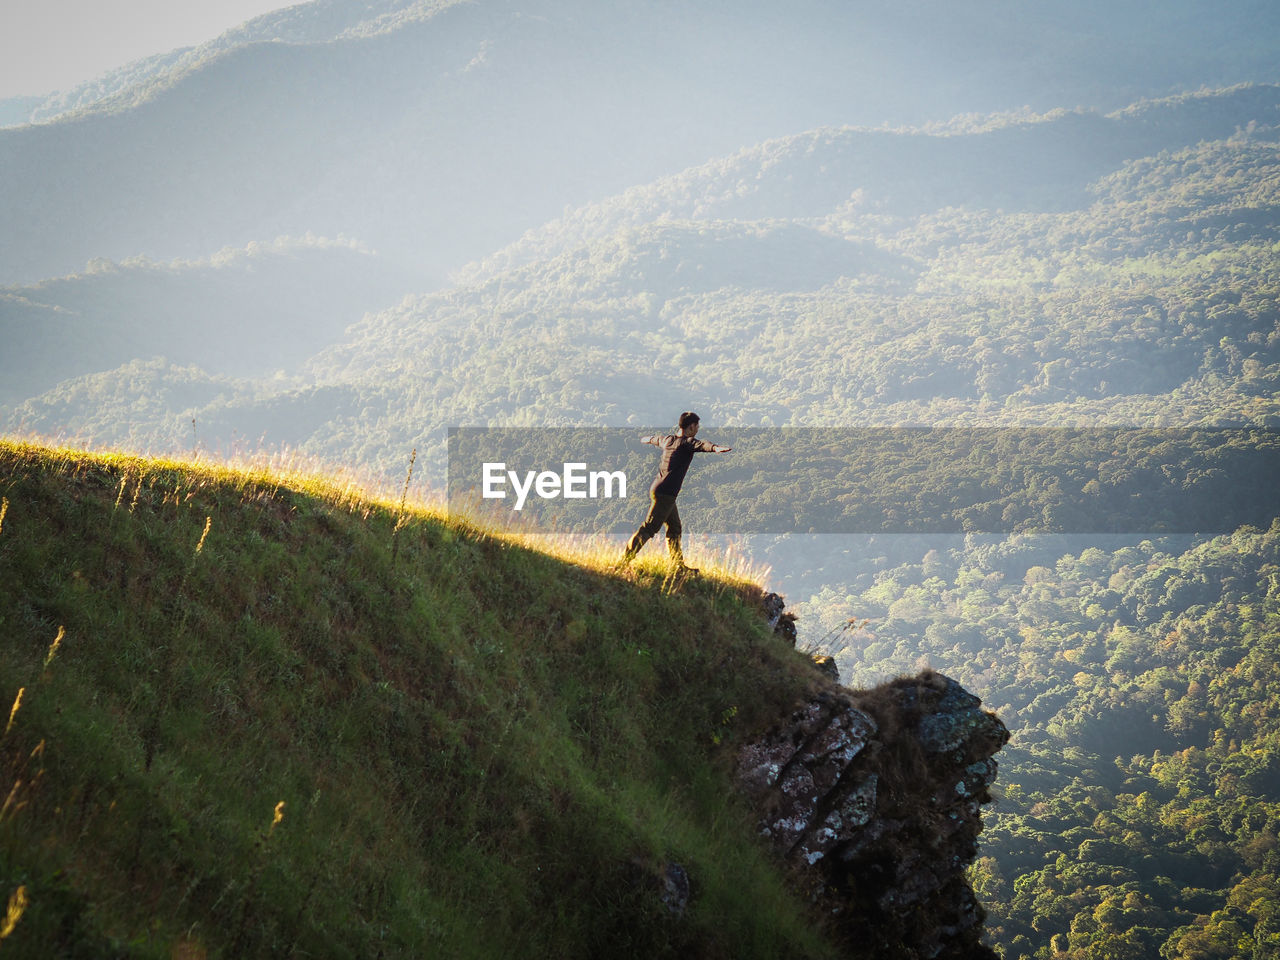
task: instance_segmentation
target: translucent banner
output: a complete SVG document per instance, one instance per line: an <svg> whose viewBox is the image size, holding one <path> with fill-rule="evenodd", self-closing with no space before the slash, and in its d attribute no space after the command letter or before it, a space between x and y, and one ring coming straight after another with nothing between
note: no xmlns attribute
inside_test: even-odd
<svg viewBox="0 0 1280 960"><path fill-rule="evenodd" d="M1280 433L1261 429L1009 428L719 428L707 424L696 438L732 448L732 453L695 453L677 501L686 529L709 534L768 533L1216 533L1247 524L1266 526L1280 514ZM451 511L483 509L535 531L632 532L648 510L650 486L658 471L660 451L641 438L674 432L669 428L450 428L448 435L448 500Z"/></svg>

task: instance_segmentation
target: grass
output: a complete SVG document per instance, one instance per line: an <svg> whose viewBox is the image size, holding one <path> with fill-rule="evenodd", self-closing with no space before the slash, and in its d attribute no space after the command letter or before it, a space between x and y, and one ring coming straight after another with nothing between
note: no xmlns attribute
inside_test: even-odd
<svg viewBox="0 0 1280 960"><path fill-rule="evenodd" d="M0 859L1 957L489 957L560 956L825 957L840 953L764 848L730 781L733 746L789 709L818 679L805 658L771 636L758 612L755 572L732 557L701 557L702 577L663 589L667 566L657 552L619 576L614 542L532 538L332 477L283 469L128 457L0 440L0 702L22 695L0 747ZM660 901L659 878L670 862L684 866L693 881L689 909L676 916Z"/></svg>

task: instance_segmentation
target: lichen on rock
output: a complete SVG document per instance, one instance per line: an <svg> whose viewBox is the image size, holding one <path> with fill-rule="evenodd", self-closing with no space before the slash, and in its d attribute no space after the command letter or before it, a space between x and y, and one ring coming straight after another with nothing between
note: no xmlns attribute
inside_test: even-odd
<svg viewBox="0 0 1280 960"><path fill-rule="evenodd" d="M738 782L759 811L761 832L781 855L808 876L813 895L851 941L879 958L994 957L980 942L983 916L963 873L976 854L982 807L998 769L993 756L1009 738L1005 726L955 681L929 670L918 677L902 678L865 692L826 686L770 730L742 747L738 755Z"/></svg>

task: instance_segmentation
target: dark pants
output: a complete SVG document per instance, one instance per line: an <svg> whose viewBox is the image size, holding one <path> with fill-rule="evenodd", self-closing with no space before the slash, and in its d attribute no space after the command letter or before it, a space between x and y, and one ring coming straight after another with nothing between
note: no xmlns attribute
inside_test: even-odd
<svg viewBox="0 0 1280 960"><path fill-rule="evenodd" d="M682 527L676 504L676 497L662 494L651 493L651 507L644 521L628 543L624 556L628 561L634 557L648 540L656 534L665 522L667 546L672 560L678 564L684 564L680 542Z"/></svg>

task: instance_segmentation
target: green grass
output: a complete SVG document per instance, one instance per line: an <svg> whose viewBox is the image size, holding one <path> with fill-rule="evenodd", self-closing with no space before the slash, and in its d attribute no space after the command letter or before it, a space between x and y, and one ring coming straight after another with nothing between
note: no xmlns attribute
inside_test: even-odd
<svg viewBox="0 0 1280 960"><path fill-rule="evenodd" d="M595 956L822 957L838 953L762 845L730 782L733 747L793 705L817 679L804 658L771 636L755 607L760 591L730 563L672 591L655 559L621 577L608 571L609 549L565 543L532 548L513 536L418 505L366 496L354 484L276 472L55 450L28 443L0 442L0 663L1 722L21 687L23 700L0 744L0 840L0 933L6 904L21 889L27 902L0 947L0 957L591 957ZM676 917L659 900L656 879L669 861L686 867L694 888L689 910Z"/></svg>

